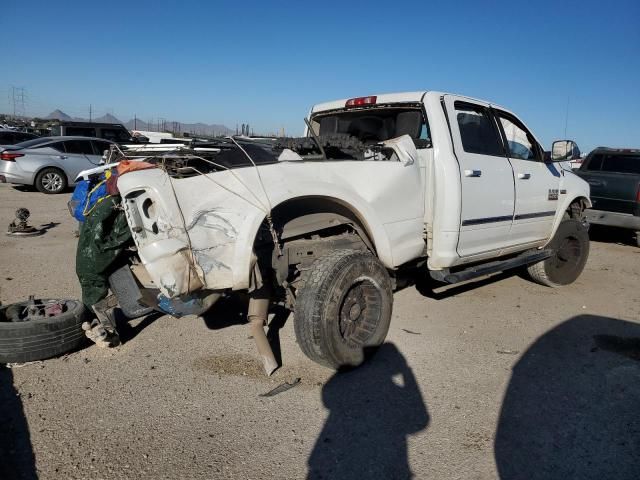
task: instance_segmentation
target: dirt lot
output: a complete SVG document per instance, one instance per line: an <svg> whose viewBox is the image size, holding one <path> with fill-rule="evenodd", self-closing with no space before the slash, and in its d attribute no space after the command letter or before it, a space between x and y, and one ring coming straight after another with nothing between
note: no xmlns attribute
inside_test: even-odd
<svg viewBox="0 0 640 480"><path fill-rule="evenodd" d="M584 274L575 284L561 289L547 289L510 274L426 296L413 287L396 294L393 320L386 344L368 364L350 373L336 374L309 362L296 347L291 317L280 331L284 367L271 378L263 377L239 308L228 302L217 306L205 318L189 317L179 320L166 316L135 321L123 333L127 343L115 350L104 350L91 346L64 357L0 370L0 478L236 478L409 478L457 479L640 478L640 297L640 251L623 232L613 237L599 232ZM0 235L0 299L5 303L25 299L29 293L50 297L80 297L75 275L75 224L66 210L67 194L53 197L0 185L0 228L6 228L17 206L30 208L34 225L48 228L41 237L20 239ZM273 397L260 397L284 381L302 378L297 387Z"/></svg>

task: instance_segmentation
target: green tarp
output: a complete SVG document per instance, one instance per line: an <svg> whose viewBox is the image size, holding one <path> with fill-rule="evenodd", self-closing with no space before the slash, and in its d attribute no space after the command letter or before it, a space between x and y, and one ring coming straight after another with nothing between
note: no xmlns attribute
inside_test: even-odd
<svg viewBox="0 0 640 480"><path fill-rule="evenodd" d="M124 249L131 240L131 233L123 211L119 206L120 202L120 196L112 196L106 198L97 204L81 225L76 255L76 272L82 288L82 301L89 308L108 295L108 277L118 266L119 258Z"/></svg>

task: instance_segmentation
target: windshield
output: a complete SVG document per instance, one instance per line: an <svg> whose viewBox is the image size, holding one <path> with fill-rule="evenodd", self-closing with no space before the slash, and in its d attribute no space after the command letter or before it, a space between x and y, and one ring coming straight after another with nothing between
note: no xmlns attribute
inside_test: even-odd
<svg viewBox="0 0 640 480"><path fill-rule="evenodd" d="M384 141L407 134L414 140L430 140L430 134L427 121L419 107L385 107L383 108L369 108L336 112L318 113L312 117L314 130L318 135L345 134L352 136L365 143L375 143Z"/></svg>

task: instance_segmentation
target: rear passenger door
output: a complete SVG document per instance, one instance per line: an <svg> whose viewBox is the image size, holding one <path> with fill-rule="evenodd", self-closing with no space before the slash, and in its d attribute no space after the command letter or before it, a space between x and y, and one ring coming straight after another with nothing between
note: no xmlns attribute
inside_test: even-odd
<svg viewBox="0 0 640 480"><path fill-rule="evenodd" d="M488 104L446 94L444 99L450 125L455 153L459 163L461 184L461 211L459 240L457 250L459 255L463 257L501 249L509 245L509 236L514 210L514 185L513 172L500 137L498 129Z"/></svg>
<svg viewBox="0 0 640 480"><path fill-rule="evenodd" d="M515 204L514 220L510 235L510 242L515 245L541 241L549 238L552 230L560 194L561 165L554 163L544 163L544 151L531 133L521 121L511 113L498 109L494 110L514 173L516 199Z"/></svg>

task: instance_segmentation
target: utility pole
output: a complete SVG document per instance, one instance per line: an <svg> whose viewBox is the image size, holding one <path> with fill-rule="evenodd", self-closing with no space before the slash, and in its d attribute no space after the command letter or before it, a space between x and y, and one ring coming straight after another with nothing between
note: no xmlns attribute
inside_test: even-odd
<svg viewBox="0 0 640 480"><path fill-rule="evenodd" d="M134 130L137 130L137 117L135 113L134 116Z"/></svg>
<svg viewBox="0 0 640 480"><path fill-rule="evenodd" d="M89 110L89 121L91 124L92 120L92 106L90 103Z"/></svg>
<svg viewBox="0 0 640 480"><path fill-rule="evenodd" d="M13 117L15 120L18 114L24 117L25 111L25 91L24 87L19 87L12 86L10 96L13 107Z"/></svg>

